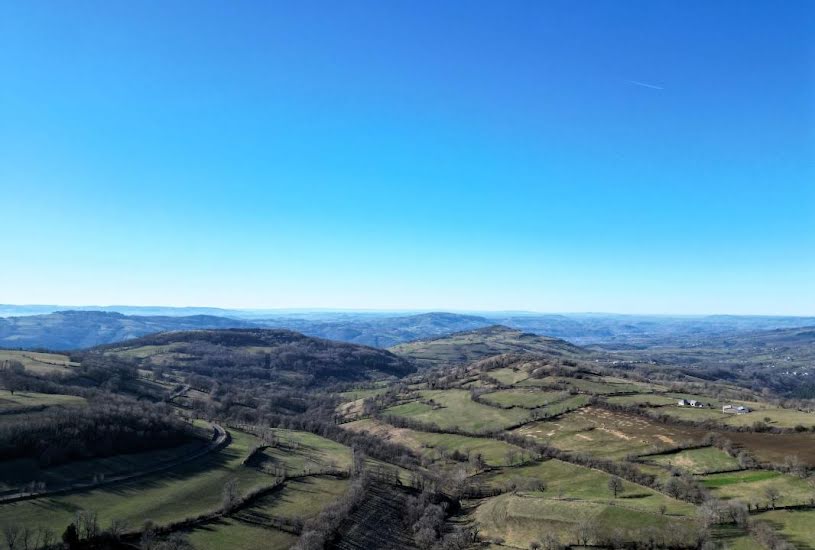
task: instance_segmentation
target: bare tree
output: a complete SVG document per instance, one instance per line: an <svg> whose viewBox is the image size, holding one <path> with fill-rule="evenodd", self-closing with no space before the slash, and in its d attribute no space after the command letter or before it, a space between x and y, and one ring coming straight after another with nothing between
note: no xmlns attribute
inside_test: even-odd
<svg viewBox="0 0 815 550"><path fill-rule="evenodd" d="M621 479L616 476L612 476L608 482L608 488L613 494L614 498L617 498L618 494L623 491L623 483Z"/></svg>
<svg viewBox="0 0 815 550"><path fill-rule="evenodd" d="M6 541L9 550L13 550L16 548L17 544L20 534L20 530L19 526L10 524L5 524L2 528L3 535Z"/></svg>
<svg viewBox="0 0 815 550"><path fill-rule="evenodd" d="M238 489L237 479L231 477L224 485L222 493L222 509L227 513L232 511L236 507L240 500L240 497Z"/></svg>
<svg viewBox="0 0 815 550"><path fill-rule="evenodd" d="M107 531L110 536L115 540L119 540L122 535L127 531L128 526L126 521L121 519L114 519L111 523Z"/></svg>
<svg viewBox="0 0 815 550"><path fill-rule="evenodd" d="M75 516L75 523L80 539L89 540L95 539L99 534L98 514L94 511L79 510Z"/></svg>
<svg viewBox="0 0 815 550"><path fill-rule="evenodd" d="M766 498L770 501L772 508L775 509L777 501L781 498L780 491L776 487L770 486L765 489L764 494Z"/></svg>

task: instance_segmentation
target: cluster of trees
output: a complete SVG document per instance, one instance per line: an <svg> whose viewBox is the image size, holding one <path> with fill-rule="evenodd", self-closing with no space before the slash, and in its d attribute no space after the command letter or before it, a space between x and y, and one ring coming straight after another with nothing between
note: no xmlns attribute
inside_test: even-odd
<svg viewBox="0 0 815 550"><path fill-rule="evenodd" d="M566 539L562 538L560 533L550 529L544 529L538 540L532 542L529 546L530 550L559 550L575 546L591 546L606 548L624 548L632 550L651 550L655 548L690 549L704 548L704 544L709 538L709 532L704 526L694 522L675 522L670 529L650 527L626 529L607 525L602 526L590 521L583 521L576 524Z"/></svg>
<svg viewBox="0 0 815 550"><path fill-rule="evenodd" d="M446 521L449 504L441 495L432 491L427 490L407 499L404 516L404 523L413 536L414 542L420 550L459 550L471 547L477 540L477 531L471 528L449 528Z"/></svg>
<svg viewBox="0 0 815 550"><path fill-rule="evenodd" d="M0 526L0 531L5 542L9 550L35 550L56 548L57 540L54 532L45 528L38 528L22 527L11 523Z"/></svg>
<svg viewBox="0 0 815 550"><path fill-rule="evenodd" d="M103 456L175 446L189 441L196 436L193 427L178 417L169 406L137 401L119 396L109 395L102 399L92 399L86 407L53 407L35 415L15 415L13 419L0 424L0 460L20 458L36 458L43 467L77 459Z"/></svg>
<svg viewBox="0 0 815 550"><path fill-rule="evenodd" d="M748 531L755 540L761 545L768 550L794 550L795 546L785 540L781 534L780 534L767 523L762 521L751 521L748 525Z"/></svg>

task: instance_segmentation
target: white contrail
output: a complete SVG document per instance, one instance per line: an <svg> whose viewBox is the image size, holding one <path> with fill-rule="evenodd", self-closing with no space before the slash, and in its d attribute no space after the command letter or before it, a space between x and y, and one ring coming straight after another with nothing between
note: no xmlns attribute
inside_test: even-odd
<svg viewBox="0 0 815 550"><path fill-rule="evenodd" d="M660 86L655 85L643 82L631 80L628 80L628 82L635 85L652 89L660 90L664 90L664 88Z"/></svg>

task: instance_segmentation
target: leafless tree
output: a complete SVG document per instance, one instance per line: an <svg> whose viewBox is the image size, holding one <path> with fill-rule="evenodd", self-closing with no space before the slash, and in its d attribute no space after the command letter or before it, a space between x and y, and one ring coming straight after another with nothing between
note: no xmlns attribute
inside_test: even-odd
<svg viewBox="0 0 815 550"><path fill-rule="evenodd" d="M623 484L621 479L616 476L612 476L608 482L608 488L613 494L614 498L617 498L618 494L623 491Z"/></svg>

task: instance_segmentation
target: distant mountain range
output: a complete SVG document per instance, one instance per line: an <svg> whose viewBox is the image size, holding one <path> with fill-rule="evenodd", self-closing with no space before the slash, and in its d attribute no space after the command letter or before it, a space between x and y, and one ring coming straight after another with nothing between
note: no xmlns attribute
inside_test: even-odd
<svg viewBox="0 0 815 550"><path fill-rule="evenodd" d="M255 327L255 325L247 321L204 315L181 317L155 316L128 316L120 313L91 311L62 311L43 315L35 315L20 317L0 318L0 347L11 348L43 348L55 350L68 350L89 347L127 340L153 333L167 331L227 328Z"/></svg>
<svg viewBox="0 0 815 550"><path fill-rule="evenodd" d="M815 317L731 316L662 316L650 315L487 313L480 315L440 312L401 314L380 312L303 310L297 311L230 310L213 308L182 308L117 306L84 308L80 310L54 311L58 306L30 306L0 305L0 348L40 348L67 350L117 342L153 333L167 331L228 328L276 328L293 330L311 336L383 348L388 348L402 343L497 325L501 325L525 332L560 338L579 345L598 345L608 349L635 349L667 344L674 346L693 346L709 338L757 331L815 326Z"/></svg>

